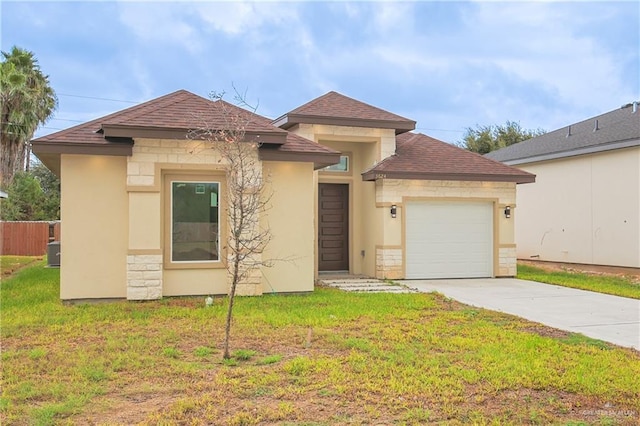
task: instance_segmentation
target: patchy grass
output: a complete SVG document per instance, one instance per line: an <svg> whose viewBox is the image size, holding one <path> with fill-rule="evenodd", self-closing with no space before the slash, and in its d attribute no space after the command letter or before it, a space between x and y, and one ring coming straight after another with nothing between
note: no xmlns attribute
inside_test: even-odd
<svg viewBox="0 0 640 426"><path fill-rule="evenodd" d="M246 361L250 360L253 356L255 356L257 352L253 350L240 349L233 352L232 357L238 360L242 361Z"/></svg>
<svg viewBox="0 0 640 426"><path fill-rule="evenodd" d="M1 424L220 424L239 425L262 424L320 425L347 424L636 424L640 411L640 353L545 327L499 313L468 307L432 294L357 294L322 288L309 295L274 295L237 299L232 340L235 358L223 363L221 352L226 307L224 299L216 299L213 307L204 307L201 298L173 298L155 302L64 305L58 301L59 271L37 265L2 282L2 370L0 408Z"/></svg>
<svg viewBox="0 0 640 426"><path fill-rule="evenodd" d="M517 278L586 290L637 299L640 299L640 283L636 280L622 276L596 275L576 272L560 271L547 271L543 269L527 265L518 264Z"/></svg>
<svg viewBox="0 0 640 426"><path fill-rule="evenodd" d="M37 261L44 258L41 256L18 256L4 255L0 257L0 270L2 278L5 278L11 275L20 269Z"/></svg>

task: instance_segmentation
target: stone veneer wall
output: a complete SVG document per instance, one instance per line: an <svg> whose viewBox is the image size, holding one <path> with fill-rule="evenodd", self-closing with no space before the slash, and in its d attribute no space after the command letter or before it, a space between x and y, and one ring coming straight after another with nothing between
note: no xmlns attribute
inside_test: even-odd
<svg viewBox="0 0 640 426"><path fill-rule="evenodd" d="M135 196L136 192L162 192L161 175L162 169L180 173L195 170L224 170L224 165L221 157L217 151L203 142L197 141L147 139L135 139L132 156L128 157L127 168L127 181L130 197ZM161 298L163 293L163 255L133 254L130 248L130 254L127 258L127 298L131 300L149 300ZM238 295L262 295L262 288L260 271L256 270L249 273L244 281L238 285L236 290ZM160 251L162 247L146 247L141 250ZM159 211L150 214L160 214ZM138 246L135 251L141 251Z"/></svg>
<svg viewBox="0 0 640 426"><path fill-rule="evenodd" d="M516 276L517 272L517 256L516 249L515 245L512 247L503 247L499 248L499 261L498 270L496 275L506 277L512 277Z"/></svg>
<svg viewBox="0 0 640 426"><path fill-rule="evenodd" d="M498 199L502 203L513 205L515 204L515 184L507 182L491 182L457 181L418 180L384 179L376 192L376 203L400 203L403 197L448 198L477 198Z"/></svg>
<svg viewBox="0 0 640 426"><path fill-rule="evenodd" d="M128 157L127 168L127 185L132 186L158 186L160 177L156 175L157 170L156 165L172 165L179 169L188 169L189 165L217 165L221 163L221 157L215 150L200 141L165 140L151 139L135 139L132 156Z"/></svg>
<svg viewBox="0 0 640 426"><path fill-rule="evenodd" d="M383 279L400 279L404 278L403 261L403 249L376 248L376 278ZM517 274L517 268L516 247L500 247L499 251L498 270L495 276L506 277L515 277Z"/></svg>
<svg viewBox="0 0 640 426"><path fill-rule="evenodd" d="M132 300L147 300L160 299L162 296L162 255L127 255L127 299Z"/></svg>
<svg viewBox="0 0 640 426"><path fill-rule="evenodd" d="M255 268L250 272L236 288L236 295L241 296L258 296L263 294L262 276L259 269Z"/></svg>
<svg viewBox="0 0 640 426"><path fill-rule="evenodd" d="M402 248L382 248L378 247L376 250L376 278L383 279L400 279L404 277L403 264L403 252Z"/></svg>

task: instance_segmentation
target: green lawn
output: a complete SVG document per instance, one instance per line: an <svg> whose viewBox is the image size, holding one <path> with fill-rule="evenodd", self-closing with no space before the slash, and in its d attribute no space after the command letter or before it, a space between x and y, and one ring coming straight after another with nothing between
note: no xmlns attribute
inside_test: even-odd
<svg viewBox="0 0 640 426"><path fill-rule="evenodd" d="M640 411L640 353L580 336L566 333L502 314L465 306L433 294L356 294L321 288L309 295L274 295L238 299L232 342L236 357L228 363L220 360L226 299L217 299L213 307L205 308L203 298L173 298L151 302L124 302L69 306L59 303L59 270L44 268L44 262L22 270L1 284L2 324L1 424L220 424L224 425L271 424L299 425L444 423L449 424L636 424Z"/></svg>
<svg viewBox="0 0 640 426"><path fill-rule="evenodd" d="M589 274L573 272L548 272L542 269L527 265L518 264L517 278L587 290L631 298L640 299L640 283L627 277L623 277Z"/></svg>

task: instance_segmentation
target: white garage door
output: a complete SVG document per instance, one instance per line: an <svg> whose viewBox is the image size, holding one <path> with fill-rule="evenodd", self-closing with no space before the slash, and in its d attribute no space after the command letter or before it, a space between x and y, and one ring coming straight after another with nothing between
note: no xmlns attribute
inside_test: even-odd
<svg viewBox="0 0 640 426"><path fill-rule="evenodd" d="M407 202L406 207L406 279L453 278L468 278L491 277L493 273L493 204L484 202L420 201L422 202Z"/></svg>

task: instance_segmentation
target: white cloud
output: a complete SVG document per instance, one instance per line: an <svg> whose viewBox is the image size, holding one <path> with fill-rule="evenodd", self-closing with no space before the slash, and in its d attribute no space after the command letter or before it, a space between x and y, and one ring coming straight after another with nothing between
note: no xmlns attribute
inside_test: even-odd
<svg viewBox="0 0 640 426"><path fill-rule="evenodd" d="M162 2L154 3L147 2L133 3L119 3L121 22L132 31L135 36L145 42L157 42L181 45L193 54L201 53L206 48L212 33L219 33L224 36L248 39L258 43L263 39L269 39L264 27L271 27L273 33L287 31L287 27L297 20L296 5L291 3L278 4L274 3L226 2L191 2L169 3Z"/></svg>
<svg viewBox="0 0 640 426"><path fill-rule="evenodd" d="M288 21L297 19L295 8L295 4L259 3L233 2L214 2L212 3L193 3L191 6L195 12L211 30L219 31L231 36L236 36L253 33L260 31L263 26L268 25L282 26Z"/></svg>
<svg viewBox="0 0 640 426"><path fill-rule="evenodd" d="M372 53L387 66L393 67L397 70L403 70L404 74L403 78L410 77L414 79L424 78L425 73L437 73L442 74L449 70L453 65L453 61L442 55L433 54L429 52L421 51L413 47L390 45L381 45L373 48Z"/></svg>
<svg viewBox="0 0 640 426"><path fill-rule="evenodd" d="M197 28L186 20L185 11L190 7L186 4L154 3L141 3L128 2L119 4L119 19L138 39L148 44L155 44L159 42L170 44L176 44L181 46L191 53L198 53L203 47L203 41L198 33Z"/></svg>
<svg viewBox="0 0 640 426"><path fill-rule="evenodd" d="M377 31L384 34L391 33L399 33L404 31L413 18L414 14L414 4L407 2L376 2L372 4L373 18L373 22L372 23Z"/></svg>

